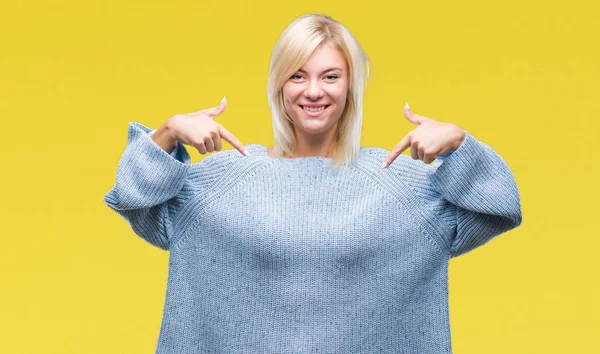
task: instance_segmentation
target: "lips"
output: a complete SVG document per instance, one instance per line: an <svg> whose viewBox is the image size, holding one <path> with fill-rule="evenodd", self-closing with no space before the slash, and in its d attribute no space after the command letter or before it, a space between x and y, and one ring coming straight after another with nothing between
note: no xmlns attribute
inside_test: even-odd
<svg viewBox="0 0 600 354"><path fill-rule="evenodd" d="M318 117L324 114L327 110L330 105L312 106L306 106L300 105L298 106L302 108L303 113L307 116L312 117ZM308 110L310 109L315 109L313 110ZM322 109L317 109L320 108Z"/></svg>
<svg viewBox="0 0 600 354"><path fill-rule="evenodd" d="M324 109L328 108L331 105L298 105L304 110L309 110L309 108L311 112L316 112L320 111L317 109L325 107L324 108Z"/></svg>

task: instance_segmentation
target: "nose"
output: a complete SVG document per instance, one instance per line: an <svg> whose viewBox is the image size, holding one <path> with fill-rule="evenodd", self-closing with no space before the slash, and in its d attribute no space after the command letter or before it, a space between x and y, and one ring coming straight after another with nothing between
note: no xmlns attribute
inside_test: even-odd
<svg viewBox="0 0 600 354"><path fill-rule="evenodd" d="M307 86L304 92L305 97L311 99L317 99L322 97L324 93L322 89L320 80L308 80Z"/></svg>

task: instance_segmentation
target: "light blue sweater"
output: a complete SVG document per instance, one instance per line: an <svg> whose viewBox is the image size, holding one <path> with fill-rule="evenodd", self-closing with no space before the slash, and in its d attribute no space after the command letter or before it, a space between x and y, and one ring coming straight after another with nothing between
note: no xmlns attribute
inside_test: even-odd
<svg viewBox="0 0 600 354"><path fill-rule="evenodd" d="M129 126L128 143L118 165L115 184L104 197L104 202L127 221L135 233L151 244L169 251L169 271L163 318L156 353L402 353L406 354L451 353L448 301L448 263L450 258L466 253L522 222L520 198L513 174L503 159L489 146L475 139L470 133L456 151L439 158L431 166L402 154L385 170L379 166L390 151L375 147L363 147L353 165L337 171L330 166L331 159L322 157L275 158L268 155L266 145L246 144L251 156L244 156L234 149L215 152L192 164L186 149L180 142L169 155L150 139L152 130L134 121Z"/></svg>

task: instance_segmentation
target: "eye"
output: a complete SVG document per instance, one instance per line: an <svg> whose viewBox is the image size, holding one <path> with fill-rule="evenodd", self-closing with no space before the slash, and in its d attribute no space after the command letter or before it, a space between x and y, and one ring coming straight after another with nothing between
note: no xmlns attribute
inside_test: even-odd
<svg viewBox="0 0 600 354"><path fill-rule="evenodd" d="M338 76L336 75L327 75L326 78L328 78L330 80L334 80L338 78Z"/></svg>
<svg viewBox="0 0 600 354"><path fill-rule="evenodd" d="M294 80L301 79L301 76L299 74L295 74L291 76L290 79Z"/></svg>

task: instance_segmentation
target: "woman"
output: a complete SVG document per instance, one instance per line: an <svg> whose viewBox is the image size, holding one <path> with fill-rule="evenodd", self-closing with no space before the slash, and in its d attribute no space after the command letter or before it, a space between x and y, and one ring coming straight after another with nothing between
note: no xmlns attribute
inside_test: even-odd
<svg viewBox="0 0 600 354"><path fill-rule="evenodd" d="M416 126L391 152L377 147L360 147L363 90L368 74L368 61L358 43L344 26L327 16L312 14L295 19L281 35L272 54L267 94L272 112L275 141L273 148L258 144L245 145L213 119L226 108L226 100L216 107L185 115L174 115L155 131L135 122L130 123L128 143L119 163L116 184L104 197L105 202L128 221L135 233L152 244L170 252L168 287L156 353L240 352L245 353L302 352L360 352L451 353L448 302L448 261L521 224L520 198L513 174L503 159L490 147L457 126L414 114L405 105L404 114ZM192 164L184 145L194 146L201 153L220 151ZM229 142L236 149L221 151L221 138ZM410 147L411 157L400 154Z"/></svg>

